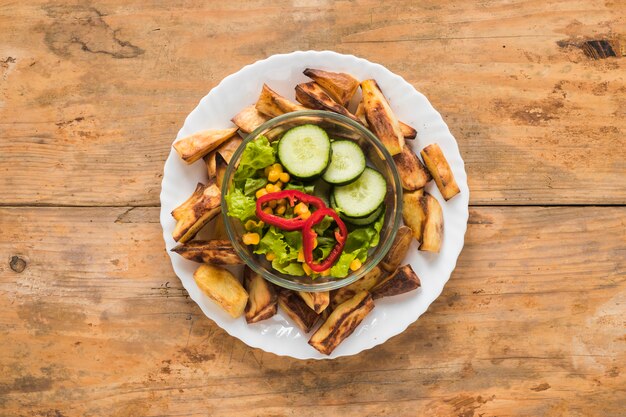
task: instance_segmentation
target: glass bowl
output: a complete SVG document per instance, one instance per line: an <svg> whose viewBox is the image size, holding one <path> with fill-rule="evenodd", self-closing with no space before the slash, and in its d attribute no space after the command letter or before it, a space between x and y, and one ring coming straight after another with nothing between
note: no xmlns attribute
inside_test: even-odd
<svg viewBox="0 0 626 417"><path fill-rule="evenodd" d="M289 113L273 118L248 135L233 155L225 173L221 192L222 196L221 203L222 214L227 233L237 253L251 269L278 286L293 290L309 292L326 291L341 288L354 282L370 272L385 256L392 244L401 221L402 203L402 188L397 169L392 157L382 143L365 127L342 115L326 111L309 110ZM387 193L385 201L385 217L378 245L371 249L362 267L343 278L321 277L313 279L308 276L297 277L276 272L264 257L254 254L251 248L242 243L241 237L245 232L242 222L238 219L229 217L225 197L231 185L237 167L246 145L260 135L266 136L270 142L277 139L289 129L304 124L315 124L325 129L331 138L345 138L357 141L364 150L370 166L378 170L387 179Z"/></svg>

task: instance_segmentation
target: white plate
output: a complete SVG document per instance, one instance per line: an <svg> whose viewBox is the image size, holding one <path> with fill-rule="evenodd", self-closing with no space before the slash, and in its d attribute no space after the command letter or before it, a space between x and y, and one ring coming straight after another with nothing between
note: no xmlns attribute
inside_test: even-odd
<svg viewBox="0 0 626 417"><path fill-rule="evenodd" d="M193 280L193 273L199 264L184 259L170 251L176 244L171 237L175 224L170 212L189 197L194 190L197 183L206 181L206 169L202 159L190 166L181 161L173 149L165 164L162 184L160 217L166 245L174 270L191 297L208 317L233 336L254 347L276 354L301 359L322 359L353 355L382 343L403 331L423 314L431 303L439 296L448 280L463 246L468 217L469 192L464 164L455 139L439 114L425 97L402 78L382 66L351 55L344 55L329 51L300 51L287 54L275 55L247 66L227 77L204 97L187 118L177 137L181 138L200 130L232 127L230 119L244 107L255 102L264 82L286 98L294 99L294 88L297 83L311 81L301 73L307 67L349 73L360 79L374 78L388 98L391 106L401 120L417 129L417 140L407 141L417 153L428 144L435 142L439 144L449 162L462 193L448 202L444 201L433 181L426 189L439 200L443 209L445 228L442 250L438 255L417 251L417 244L413 243L405 262L410 263L420 278L422 285L420 289L403 295L375 301L377 305L351 336L344 341L330 356L322 355L306 343L310 335L304 334L280 313L268 320L252 325L246 324L244 318L232 319L201 292Z"/></svg>

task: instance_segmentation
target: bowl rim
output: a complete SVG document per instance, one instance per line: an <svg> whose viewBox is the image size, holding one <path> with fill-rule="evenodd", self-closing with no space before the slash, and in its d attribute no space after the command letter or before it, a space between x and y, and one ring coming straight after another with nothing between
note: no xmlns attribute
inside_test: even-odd
<svg viewBox="0 0 626 417"><path fill-rule="evenodd" d="M382 231L386 227L392 227L391 234L384 242L378 242L382 246L370 262L366 262L364 266L357 271L349 274L345 277L320 284L310 285L289 280L274 274L260 265L258 261L249 255L235 237L236 233L227 214L228 210L225 197L229 190L229 181L224 181L221 188L221 213L228 236L238 256L243 260L246 265L269 281L283 288L296 291L317 292L335 290L351 284L372 271L382 260L388 252L395 239L397 231L401 224L402 214L403 191L398 171L392 156L384 145L369 129L349 118L337 113L321 110L301 110L277 116L265 122L247 135L231 157L231 161L239 161L247 144L258 137L261 132L284 121L300 117L306 117L315 116L338 121L349 125L358 131L383 154L385 163L390 169L393 182L397 191L395 196L396 208L391 224L383 225ZM224 178L232 178L235 164L228 163Z"/></svg>

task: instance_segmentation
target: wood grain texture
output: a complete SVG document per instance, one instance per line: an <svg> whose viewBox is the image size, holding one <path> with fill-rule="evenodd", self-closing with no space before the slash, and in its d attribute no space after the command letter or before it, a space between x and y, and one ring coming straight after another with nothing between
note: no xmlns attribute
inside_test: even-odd
<svg viewBox="0 0 626 417"><path fill-rule="evenodd" d="M201 313L172 273L162 242L157 208L0 208L0 304L0 415L23 416L316 416L320 415L369 416L391 415L482 416L622 416L626 389L626 338L624 316L626 301L626 207L476 207L471 210L466 245L455 272L440 298L406 332L377 347L353 357L329 361L299 361L261 352L233 339Z"/></svg>
<svg viewBox="0 0 626 417"><path fill-rule="evenodd" d="M427 96L444 117L458 141L468 170L473 204L626 204L624 177L626 170L626 82L624 78L626 47L626 6L624 2L594 0L505 2L483 1L380 2L371 0L332 2L320 0L221 2L172 1L130 5L118 0L92 2L2 2L0 17L0 205L157 206L163 164L173 140L185 117L201 98L225 76L250 63L276 53L302 49L329 49L357 55L383 64L406 79Z"/></svg>

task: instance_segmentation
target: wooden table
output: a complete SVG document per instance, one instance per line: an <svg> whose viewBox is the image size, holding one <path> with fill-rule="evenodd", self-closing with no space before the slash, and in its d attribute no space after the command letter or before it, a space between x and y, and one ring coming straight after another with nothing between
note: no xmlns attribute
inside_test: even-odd
<svg viewBox="0 0 626 417"><path fill-rule="evenodd" d="M1 1L0 9L0 416L399 416L625 416L626 396L626 1L429 1L416 2L342 1L217 2L173 1L133 4L118 0L73 3ZM231 337L203 315L172 272L157 219L163 163L185 116L220 79L259 58L299 49L329 49L382 63L423 92L443 115L460 146L469 176L471 195L469 228L460 261L441 297L406 332L367 352L333 361L298 361L258 351Z"/></svg>

